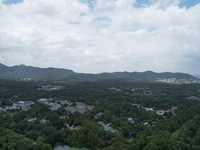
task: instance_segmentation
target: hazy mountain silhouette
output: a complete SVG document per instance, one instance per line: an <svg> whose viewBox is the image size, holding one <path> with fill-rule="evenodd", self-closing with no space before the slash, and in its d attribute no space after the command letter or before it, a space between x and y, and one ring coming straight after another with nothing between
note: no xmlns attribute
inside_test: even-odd
<svg viewBox="0 0 200 150"><path fill-rule="evenodd" d="M152 71L138 72L121 72L105 73L95 74L75 73L74 71L65 69L55 68L49 67L51 68L43 68L28 66L22 65L18 65L9 67L3 64L0 64L0 79L5 79L22 80L26 79L37 80L79 80L81 81L84 80L88 80L109 79L124 79L145 78L149 78L153 79L160 78L166 78L187 79L197 79L197 78L189 74L183 73L172 73L170 72L156 73Z"/></svg>

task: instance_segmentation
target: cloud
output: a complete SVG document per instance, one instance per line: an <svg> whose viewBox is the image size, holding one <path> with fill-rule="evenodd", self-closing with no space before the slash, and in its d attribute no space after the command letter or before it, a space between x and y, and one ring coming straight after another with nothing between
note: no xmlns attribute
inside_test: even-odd
<svg viewBox="0 0 200 150"><path fill-rule="evenodd" d="M52 0L25 0L20 3L9 5L0 2L0 61L8 65L23 64L45 67L51 66L72 69L78 72L84 72L125 71L143 71L147 70L162 71L177 71L193 73L198 73L199 60L200 46L199 42L200 36L200 19L198 15L200 12L200 5L198 4L187 9L185 7L179 8L180 0L152 0L149 4L144 7L138 7L138 1L134 0L99 0L95 1L65 0L59 0L59 2Z"/></svg>

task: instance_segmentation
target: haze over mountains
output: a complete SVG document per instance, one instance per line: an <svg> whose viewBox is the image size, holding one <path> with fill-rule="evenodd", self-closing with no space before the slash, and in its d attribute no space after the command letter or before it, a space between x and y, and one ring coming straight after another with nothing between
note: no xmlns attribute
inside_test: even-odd
<svg viewBox="0 0 200 150"><path fill-rule="evenodd" d="M160 78L164 78L169 79L169 78L184 79L197 79L197 78L189 74L183 73L172 73L170 72L156 73L152 71L138 72L119 72L107 73L93 74L77 73L71 70L65 69L55 68L49 67L51 68L43 68L21 65L12 66L10 67L3 64L0 64L0 79L24 80L28 79L29 80L46 80L44 81L51 80L73 80L71 81L77 80L81 81L88 80L109 79L126 79L145 78L156 79Z"/></svg>

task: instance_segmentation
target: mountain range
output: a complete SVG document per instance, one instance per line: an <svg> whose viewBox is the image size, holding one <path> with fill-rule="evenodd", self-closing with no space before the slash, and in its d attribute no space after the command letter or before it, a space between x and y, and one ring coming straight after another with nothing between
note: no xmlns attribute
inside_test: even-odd
<svg viewBox="0 0 200 150"><path fill-rule="evenodd" d="M10 67L0 63L0 79L22 80L40 80L47 81L51 80L52 81L59 80L80 81L104 79L141 79L145 78L152 79L164 78L169 79L169 78L184 79L193 79L193 80L197 79L197 78L189 74L183 73L172 73L170 72L156 73L152 71L138 72L121 72L105 73L95 74L77 73L71 70L65 69L55 68L49 67L51 68L42 68L23 65L19 65L13 66Z"/></svg>

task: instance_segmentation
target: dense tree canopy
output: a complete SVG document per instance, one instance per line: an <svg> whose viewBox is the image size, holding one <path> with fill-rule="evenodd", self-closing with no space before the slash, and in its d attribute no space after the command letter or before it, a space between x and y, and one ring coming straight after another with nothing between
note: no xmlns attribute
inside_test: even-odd
<svg viewBox="0 0 200 150"><path fill-rule="evenodd" d="M52 149L57 145L67 145L78 148L87 148L97 150L114 150L118 149L123 150L164 150L168 149L173 150L196 150L200 149L200 101L189 100L188 97L193 96L200 97L200 84L171 84L151 82L126 81L120 80L111 80L79 82L27 82L0 80L0 108L4 109L13 105L13 103L21 101L34 101L29 110L16 109L18 110L7 110L7 112L0 112L0 149L7 150L22 149L47 150ZM70 103L61 104L66 100L72 103L71 107L75 107L77 102L81 102L88 105L94 106L94 109L85 111L84 113L67 111L66 108ZM49 106L38 102L37 100L42 98L51 99L51 103L57 103L62 106L56 110L51 110ZM57 90L39 90L41 86L48 86L46 85L57 86L63 86L64 88ZM117 132L112 132L104 128L102 124L111 128ZM127 118L132 118L134 122L129 122ZM157 111L166 111L160 115Z"/></svg>

